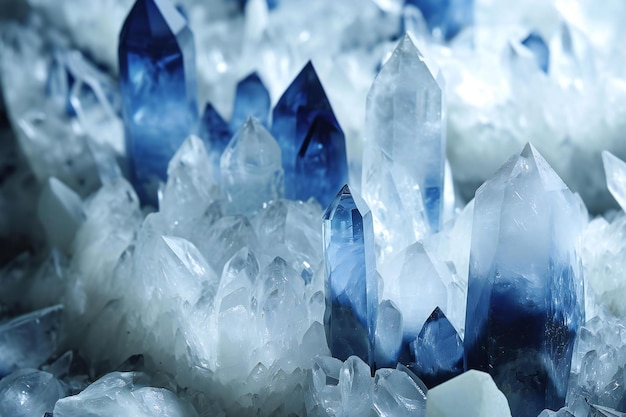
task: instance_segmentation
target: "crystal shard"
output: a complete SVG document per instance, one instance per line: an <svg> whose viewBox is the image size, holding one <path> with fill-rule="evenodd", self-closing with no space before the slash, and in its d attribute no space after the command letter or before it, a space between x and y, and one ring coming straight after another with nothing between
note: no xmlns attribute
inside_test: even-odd
<svg viewBox="0 0 626 417"><path fill-rule="evenodd" d="M626 211L626 163L607 151L603 151L602 156L606 178L607 186L612 195L624 211Z"/></svg>
<svg viewBox="0 0 626 417"><path fill-rule="evenodd" d="M404 4L416 6L421 12L431 33L435 38L443 40L450 40L456 36L463 28L469 26L473 23L474 7L474 0L406 0Z"/></svg>
<svg viewBox="0 0 626 417"><path fill-rule="evenodd" d="M196 78L195 55L193 36L184 18L168 0L137 0L125 21L120 34L118 52L123 115L126 133L126 147L131 177L142 202L155 204L158 182L165 179L168 162L190 131L197 119Z"/></svg>
<svg viewBox="0 0 626 417"><path fill-rule="evenodd" d="M393 302L389 300L384 300L378 305L377 316L377 321L375 333L375 360L377 368L386 367L393 367L397 364L403 340L403 318L402 314Z"/></svg>
<svg viewBox="0 0 626 417"><path fill-rule="evenodd" d="M429 388L440 384L459 374L463 371L463 344L457 332L438 306L432 313L424 325L416 340L411 345L415 361L414 371Z"/></svg>
<svg viewBox="0 0 626 417"><path fill-rule="evenodd" d="M392 369L378 369L375 375L373 393L373 405L380 416L407 417L425 415L426 403L426 397L423 390L416 383L407 373Z"/></svg>
<svg viewBox="0 0 626 417"><path fill-rule="evenodd" d="M575 335L584 318L582 270L577 251L577 242L585 221L579 199L570 191L532 145L526 145L521 155L512 157L499 171L476 192L471 244L464 348L466 368L488 371L505 394L515 416L537 416L544 408L559 409L564 404Z"/></svg>
<svg viewBox="0 0 626 417"><path fill-rule="evenodd" d="M284 193L284 181L283 170L281 166L281 150L275 140L261 124L250 117L229 143L221 158L220 163L222 192L227 202L226 213L250 214L262 208L264 203L281 198Z"/></svg>
<svg viewBox="0 0 626 417"><path fill-rule="evenodd" d="M329 202L336 191L347 179L347 159L345 137L334 115L333 111L312 63L308 62L281 97L273 110L272 132L281 147L286 178L285 191L286 198L306 200L311 197L317 198L320 203Z"/></svg>
<svg viewBox="0 0 626 417"><path fill-rule="evenodd" d="M364 198L372 209L377 243L383 257L403 249L426 234L439 231L442 218L445 157L445 133L442 94L442 89L408 34L406 34L378 74L367 97L362 186Z"/></svg>
<svg viewBox="0 0 626 417"><path fill-rule="evenodd" d="M231 118L230 127L232 131L237 131L246 120L250 117L257 119L263 126L268 126L269 112L271 103L269 93L258 74L255 72L247 76L237 84L233 113Z"/></svg>
<svg viewBox="0 0 626 417"><path fill-rule="evenodd" d="M67 395L67 390L64 384L49 373L26 368L19 370L0 381L0 416L23 417L38 417L42 416L47 412L51 412L56 402Z"/></svg>
<svg viewBox="0 0 626 417"><path fill-rule="evenodd" d="M376 317L376 309L378 300L372 220L371 211L358 195L353 195L347 184L342 188L324 214L323 224L324 257L326 273L326 308L324 320L329 347L333 356L343 360L353 355L357 355L373 367L374 361L374 344Z"/></svg>
<svg viewBox="0 0 626 417"><path fill-rule="evenodd" d="M549 47L539 33L535 32L531 32L521 43L528 49L532 52L535 58L538 67L545 73L547 73L549 68L550 54Z"/></svg>
<svg viewBox="0 0 626 417"><path fill-rule="evenodd" d="M207 103L196 127L196 135L204 141L206 149L209 154L215 180L219 180L220 168L220 158L222 154L232 137L231 130L226 122L216 110L211 103Z"/></svg>

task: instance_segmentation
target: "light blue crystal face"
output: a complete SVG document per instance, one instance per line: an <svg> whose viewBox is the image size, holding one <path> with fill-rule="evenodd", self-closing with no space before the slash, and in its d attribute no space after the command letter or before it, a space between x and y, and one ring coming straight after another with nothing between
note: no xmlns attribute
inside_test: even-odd
<svg viewBox="0 0 626 417"><path fill-rule="evenodd" d="M165 179L168 162L190 131L197 119L196 76L194 43L193 36L184 18L168 0L137 0L125 21L121 32L118 52L120 71L120 84L123 97L122 105L126 134L126 148L131 178L142 201L154 204L158 182Z"/></svg>
<svg viewBox="0 0 626 417"><path fill-rule="evenodd" d="M437 307L428 318L415 341L410 345L415 361L413 368L422 381L430 388L440 384L463 372L463 343L460 337L441 309Z"/></svg>
<svg viewBox="0 0 626 417"><path fill-rule="evenodd" d="M269 112L271 103L269 93L256 71L247 76L237 84L233 112L230 124L231 131L237 131L246 120L250 117L257 119L263 126L268 126Z"/></svg>
<svg viewBox="0 0 626 417"><path fill-rule="evenodd" d="M68 394L68 390L64 384L49 373L27 368L19 370L0 381L0 415L4 416L19 417L44 416L45 413L52 411L56 402Z"/></svg>
<svg viewBox="0 0 626 417"><path fill-rule="evenodd" d="M345 185L337 195L324 214L323 224L324 257L326 273L325 283L326 289L326 308L324 320L328 344L333 356L345 361L351 354L359 357L374 367L374 344L376 316L376 307L378 301L372 218L368 206Z"/></svg>
<svg viewBox="0 0 626 417"><path fill-rule="evenodd" d="M545 408L557 410L564 405L575 334L584 320L582 269L576 247L585 220L581 204L532 145L527 145L521 154L512 158L476 192L471 244L464 349L465 368L488 371L508 399L513 415L522 417L538 415Z"/></svg>
<svg viewBox="0 0 626 417"><path fill-rule="evenodd" d="M233 135L227 123L217 111L211 103L207 103L196 127L196 135L203 140L213 168L213 177L219 181L220 163L220 158L226 147L230 141ZM242 127L238 126L237 130Z"/></svg>
<svg viewBox="0 0 626 417"><path fill-rule="evenodd" d="M309 62L298 75L284 93L273 110L272 133L281 147L285 174L285 194L287 198L303 200L314 197L325 206L332 199L337 189L347 181L347 155L344 135L335 117L328 99L312 64Z"/></svg>
<svg viewBox="0 0 626 417"><path fill-rule="evenodd" d="M474 6L474 0L406 0L404 4L410 4L416 6L421 12L426 22L429 29L436 39L450 40L456 36L462 29L473 24Z"/></svg>
<svg viewBox="0 0 626 417"><path fill-rule="evenodd" d="M528 49L532 52L535 58L538 67L545 73L547 73L549 69L550 54L549 47L541 36L541 35L536 32L531 32L521 43Z"/></svg>

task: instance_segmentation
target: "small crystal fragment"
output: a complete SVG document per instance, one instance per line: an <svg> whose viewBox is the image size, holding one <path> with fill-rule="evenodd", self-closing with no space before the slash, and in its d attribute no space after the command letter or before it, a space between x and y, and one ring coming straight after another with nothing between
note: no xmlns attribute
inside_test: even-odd
<svg viewBox="0 0 626 417"><path fill-rule="evenodd" d="M378 369L375 375L373 393L373 404L380 416L407 417L425 415L426 409L426 396L421 388L404 372L392 369Z"/></svg>
<svg viewBox="0 0 626 417"><path fill-rule="evenodd" d="M126 18L120 34L118 51L122 100L122 111L126 132L126 148L131 177L141 201L152 204L156 202L158 182L165 179L168 162L188 134L198 118L194 39L185 19L168 0L137 0Z"/></svg>
<svg viewBox="0 0 626 417"><path fill-rule="evenodd" d="M474 370L470 370L428 391L426 406L426 417L512 417L506 397L498 388L489 374Z"/></svg>
<svg viewBox="0 0 626 417"><path fill-rule="evenodd" d="M347 181L347 159L345 137L334 115L332 108L312 63L308 62L280 98L273 111L272 132L281 147L286 180L285 187L286 198L305 200L315 196L322 205L330 201L337 188Z"/></svg>
<svg viewBox="0 0 626 417"><path fill-rule="evenodd" d="M438 385L458 375L463 372L463 343L457 332L438 306L428 319L411 347L415 360L414 371L429 388Z"/></svg>
<svg viewBox="0 0 626 417"><path fill-rule="evenodd" d="M374 346L378 284L376 277L372 219L369 209L359 196L353 194L347 184L337 195L324 214L323 226L324 255L326 274L326 310L324 320L328 342L332 355L342 360L355 355L366 361L373 367L374 361Z"/></svg>
<svg viewBox="0 0 626 417"><path fill-rule="evenodd" d="M275 140L263 126L256 120L249 118L229 143L222 156L220 162L222 192L227 202L225 209L226 213L233 214L250 214L261 209L265 203L282 197L284 193L284 177L281 162L281 151Z"/></svg>
<svg viewBox="0 0 626 417"><path fill-rule="evenodd" d="M47 412L52 411L56 402L61 398L65 397L68 393L64 384L49 373L27 368L15 372L0 380L0 416L15 417L37 417L42 416Z"/></svg>
<svg viewBox="0 0 626 417"><path fill-rule="evenodd" d="M377 316L377 321L375 333L375 363L377 368L388 367L394 367L397 363L403 343L403 315L392 301L388 300L384 300L378 305Z"/></svg>
<svg viewBox="0 0 626 417"><path fill-rule="evenodd" d="M626 163L609 152L607 151L603 151L602 156L606 178L607 186L612 195L621 207L623 211L626 211Z"/></svg>
<svg viewBox="0 0 626 417"><path fill-rule="evenodd" d="M230 127L231 131L237 131L249 117L253 117L265 126L268 126L269 112L271 103L269 93L259 76L255 71L243 79L237 84L233 113L231 118Z"/></svg>

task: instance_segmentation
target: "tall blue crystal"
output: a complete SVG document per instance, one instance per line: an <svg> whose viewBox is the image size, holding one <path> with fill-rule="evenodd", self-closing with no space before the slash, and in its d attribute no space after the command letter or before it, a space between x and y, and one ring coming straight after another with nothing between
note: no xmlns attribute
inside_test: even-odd
<svg viewBox="0 0 626 417"><path fill-rule="evenodd" d="M521 43L528 49L532 52L534 56L538 66L544 73L548 73L549 66L550 54L549 47L541 36L541 35L536 32L531 32Z"/></svg>
<svg viewBox="0 0 626 417"><path fill-rule="evenodd" d="M323 218L323 233L325 266L326 306L324 321L329 348L333 356L343 360L355 354L374 367L374 347L376 311L378 300L372 217L368 207L358 195L354 195L346 184L337 195L326 211Z"/></svg>
<svg viewBox="0 0 626 417"><path fill-rule="evenodd" d="M584 318L582 266L577 253L577 243L586 218L580 199L571 192L532 145L527 145L519 156L514 156L489 180L476 191L471 243L464 349L465 368L489 372L508 399L514 417L537 416L545 407L556 411L564 405L575 335Z"/></svg>
<svg viewBox="0 0 626 417"><path fill-rule="evenodd" d="M409 4L418 8L421 12L429 29L434 36L436 38L448 41L455 37L463 28L473 24L474 6L474 0L406 0L404 4Z"/></svg>
<svg viewBox="0 0 626 417"><path fill-rule="evenodd" d="M413 368L422 381L430 388L440 384L463 372L463 343L460 337L441 309L437 307L428 318L415 341L410 345L415 361Z"/></svg>
<svg viewBox="0 0 626 417"><path fill-rule="evenodd" d="M344 134L339 125L313 65L309 61L284 93L273 110L272 133L281 147L285 174L285 194L287 198L305 200L314 196L322 203L330 201L338 188L347 181L347 158Z"/></svg>
<svg viewBox="0 0 626 417"><path fill-rule="evenodd" d="M120 72L120 84L123 97L122 104L126 135L126 146L131 178L142 201L154 204L159 181L165 180L168 162L194 126L198 115L194 39L185 19L168 0L137 0L125 21L120 36L118 49Z"/></svg>
<svg viewBox="0 0 626 417"><path fill-rule="evenodd" d="M233 113L231 118L230 127L233 132L237 131L249 117L253 117L265 126L268 126L269 113L271 104L269 92L256 72L253 72L242 80L237 85Z"/></svg>
<svg viewBox="0 0 626 417"><path fill-rule="evenodd" d="M220 158L233 135L227 123L216 110L211 103L207 103L196 127L196 135L203 140L213 168L213 178L219 181L220 175Z"/></svg>

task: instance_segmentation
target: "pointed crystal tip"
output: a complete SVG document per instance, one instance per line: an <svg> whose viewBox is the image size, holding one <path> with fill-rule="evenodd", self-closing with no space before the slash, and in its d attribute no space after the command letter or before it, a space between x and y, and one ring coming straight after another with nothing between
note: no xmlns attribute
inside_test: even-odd
<svg viewBox="0 0 626 417"><path fill-rule="evenodd" d="M626 163L608 151L602 151L602 157L605 173L607 186L611 194L615 199L623 210L626 211Z"/></svg>

